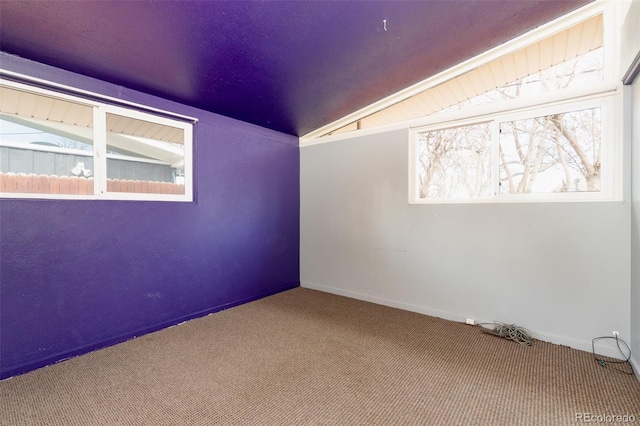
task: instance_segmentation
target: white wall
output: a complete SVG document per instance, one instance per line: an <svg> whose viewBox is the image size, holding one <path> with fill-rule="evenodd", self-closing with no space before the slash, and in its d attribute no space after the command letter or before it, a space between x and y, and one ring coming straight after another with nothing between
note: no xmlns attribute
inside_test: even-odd
<svg viewBox="0 0 640 426"><path fill-rule="evenodd" d="M632 137L631 157L632 167L632 184L631 182L632 200L631 235L631 292L630 296L631 300L631 338L632 360L636 373L640 376L640 256L640 78L636 77L631 89L632 95L632 127L631 131Z"/></svg>
<svg viewBox="0 0 640 426"><path fill-rule="evenodd" d="M408 205L408 130L401 130L301 148L301 281L304 286L458 321L468 317L487 322L495 320L527 327L540 339L590 351L592 338L618 331L624 336L630 336L630 202ZM600 353L618 355L617 351L601 348Z"/></svg>
<svg viewBox="0 0 640 426"><path fill-rule="evenodd" d="M631 188L632 196L631 241L631 333L632 362L639 379L640 377L640 77L636 77L631 89L631 118L632 125L631 130L632 140L631 149L632 179ZM640 1L636 0L629 7L622 29L622 73L626 72L640 50Z"/></svg>
<svg viewBox="0 0 640 426"><path fill-rule="evenodd" d="M621 52L620 57L621 69L622 75L626 72L633 62L640 49L640 0L634 0L623 6L620 12L624 15L623 22L620 32Z"/></svg>

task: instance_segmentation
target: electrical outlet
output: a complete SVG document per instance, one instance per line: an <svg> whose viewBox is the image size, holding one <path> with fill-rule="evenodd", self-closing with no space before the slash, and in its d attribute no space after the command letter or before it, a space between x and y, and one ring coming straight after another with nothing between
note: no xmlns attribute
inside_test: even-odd
<svg viewBox="0 0 640 426"><path fill-rule="evenodd" d="M470 318L467 318L466 320L466 324L471 325L475 325L475 320Z"/></svg>
<svg viewBox="0 0 640 426"><path fill-rule="evenodd" d="M613 331L612 334L613 332L613 336L617 337L619 336L619 332L617 331Z"/></svg>

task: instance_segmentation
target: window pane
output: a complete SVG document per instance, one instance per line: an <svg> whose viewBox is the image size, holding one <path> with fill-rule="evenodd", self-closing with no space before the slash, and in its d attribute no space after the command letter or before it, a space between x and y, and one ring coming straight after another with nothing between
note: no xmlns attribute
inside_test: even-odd
<svg viewBox="0 0 640 426"><path fill-rule="evenodd" d="M491 188L490 181L490 143L491 139L489 123L424 132L418 135L418 164L419 198L471 198L489 196Z"/></svg>
<svg viewBox="0 0 640 426"><path fill-rule="evenodd" d="M93 122L92 107L52 97L0 86L0 95L2 99L0 106L0 192L16 193L65 194L94 194L93 171Z"/></svg>
<svg viewBox="0 0 640 426"><path fill-rule="evenodd" d="M601 107L521 120L500 123L500 194L529 193L539 193L600 191L601 140L602 120Z"/></svg>
<svg viewBox="0 0 640 426"><path fill-rule="evenodd" d="M184 130L179 128L111 113L107 113L107 191L112 192L177 194L184 195Z"/></svg>
<svg viewBox="0 0 640 426"><path fill-rule="evenodd" d="M442 110L442 112L457 110L480 105L548 92L571 88L580 88L592 83L603 81L604 75L604 52L602 47L594 50L562 63L523 77L495 89L455 104Z"/></svg>

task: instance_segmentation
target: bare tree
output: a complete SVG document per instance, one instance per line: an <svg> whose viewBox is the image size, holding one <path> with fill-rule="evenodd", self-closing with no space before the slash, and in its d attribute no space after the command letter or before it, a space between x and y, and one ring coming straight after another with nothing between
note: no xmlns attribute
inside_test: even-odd
<svg viewBox="0 0 640 426"><path fill-rule="evenodd" d="M601 108L590 108L545 116L500 123L499 149L500 193L599 191L600 187L601 161ZM478 196L489 190L489 165L491 137L488 126L481 132L475 125L439 130L422 134L420 156L420 197L452 197L466 192L470 196ZM602 68L602 54L589 54L583 62L576 60L512 83L506 86L462 103L458 107L476 104L484 99L492 100L517 98L524 91L524 85L529 85L528 92L536 88L545 91L560 90L581 82L586 74L599 73Z"/></svg>
<svg viewBox="0 0 640 426"><path fill-rule="evenodd" d="M420 197L432 197L449 198L459 196L474 197L487 194L490 189L489 171L490 161L490 147L485 143L490 136L488 124L475 125L438 130L422 134L420 143L422 148L418 159L423 171L420 175Z"/></svg>

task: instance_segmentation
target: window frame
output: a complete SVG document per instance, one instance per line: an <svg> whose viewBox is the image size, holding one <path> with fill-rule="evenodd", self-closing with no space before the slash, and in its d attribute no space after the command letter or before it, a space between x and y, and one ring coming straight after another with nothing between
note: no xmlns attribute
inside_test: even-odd
<svg viewBox="0 0 640 426"><path fill-rule="evenodd" d="M0 199L109 200L151 201L194 202L194 163L193 159L194 129L197 119L139 104L127 102L74 88L10 73L2 70L0 74L0 85L14 89L33 93L38 95L56 98L93 108L93 151L82 151L86 155L93 158L94 194L63 194L0 192ZM114 157L107 153L107 133L106 118L109 113L181 129L183 133L184 167L184 194L174 194L113 192L107 191L107 158ZM127 160L126 156L118 156L119 159ZM3 77L7 75L9 79Z"/></svg>
<svg viewBox="0 0 640 426"><path fill-rule="evenodd" d="M581 202L624 201L623 175L623 152L624 148L623 131L623 92L621 82L616 80L620 65L616 55L620 42L612 29L616 27L620 8L615 2L595 2L544 26L542 31L536 30L446 71L445 75L461 75L472 69L471 64L484 63L514 51L524 43L529 43L544 39L556 32L577 24L599 14L603 15L604 81L581 87L555 91L447 112L439 113L405 122L405 128L409 128L409 149L408 203L413 204L451 204L549 202ZM558 113L602 106L601 188L600 192L570 192L514 194L499 194L499 122L537 117ZM490 197L476 198L419 198L417 136L418 132L489 121L493 121L491 144L492 150L492 193Z"/></svg>
<svg viewBox="0 0 640 426"><path fill-rule="evenodd" d="M438 122L409 128L409 168L409 204L454 204L535 202L622 201L622 172L621 95L618 90L613 89L602 93L593 94L552 102L522 102L506 101L496 105L497 109L486 114L471 114L479 108L456 111L445 120L433 120ZM597 192L567 192L547 193L499 194L499 123L532 118L560 113L598 107L602 108L601 189ZM471 125L490 122L491 132L490 148L491 152L491 193L489 197L466 198L419 198L418 134L426 132ZM520 108L509 108L514 103L520 104Z"/></svg>

